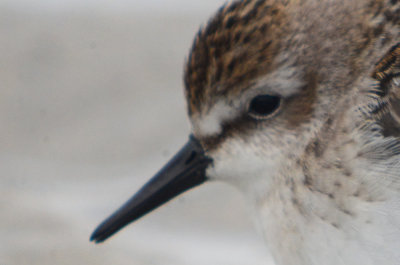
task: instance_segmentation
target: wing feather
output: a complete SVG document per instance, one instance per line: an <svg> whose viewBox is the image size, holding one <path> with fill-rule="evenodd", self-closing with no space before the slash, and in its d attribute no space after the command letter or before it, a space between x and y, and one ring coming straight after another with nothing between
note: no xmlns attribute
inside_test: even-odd
<svg viewBox="0 0 400 265"><path fill-rule="evenodd" d="M374 110L373 113L378 122L382 127L383 136L391 136L400 137L400 42L390 49L388 53L378 62L373 72L372 77L377 80L379 85L377 90L376 90L379 95L379 103Z"/></svg>

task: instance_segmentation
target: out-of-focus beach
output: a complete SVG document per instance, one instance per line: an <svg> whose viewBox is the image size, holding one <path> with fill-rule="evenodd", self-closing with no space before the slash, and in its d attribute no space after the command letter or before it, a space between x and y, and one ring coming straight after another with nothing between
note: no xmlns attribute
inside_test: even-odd
<svg viewBox="0 0 400 265"><path fill-rule="evenodd" d="M182 0L141 2L124 0L108 1L20 1L2 0L0 6L0 191L0 265L40 264L153 265L245 265L272 264L262 238L255 230L244 200L240 193L228 185L212 182L185 194L123 230L105 243L97 245L89 242L89 237L94 228L132 195L186 142L190 129L186 115L182 79L183 64L196 31L224 1L186 1Z"/></svg>

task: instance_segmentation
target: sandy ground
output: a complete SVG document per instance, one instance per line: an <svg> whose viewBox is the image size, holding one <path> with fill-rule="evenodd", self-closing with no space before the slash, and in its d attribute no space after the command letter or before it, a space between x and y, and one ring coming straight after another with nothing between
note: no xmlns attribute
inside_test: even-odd
<svg viewBox="0 0 400 265"><path fill-rule="evenodd" d="M188 12L146 13L137 9L123 12L96 12L90 9L75 9L51 11L32 10L0 4L0 148L0 265L41 264L90 264L179 265L216 264L243 265L272 264L261 237L255 231L241 195L229 186L215 183L202 186L172 202L125 229L106 243L98 245L89 242L89 236L98 223L130 197L146 180L150 178L187 139L189 125L186 117L181 73L184 60L197 27L210 16L210 11L220 4L209 0L206 9Z"/></svg>

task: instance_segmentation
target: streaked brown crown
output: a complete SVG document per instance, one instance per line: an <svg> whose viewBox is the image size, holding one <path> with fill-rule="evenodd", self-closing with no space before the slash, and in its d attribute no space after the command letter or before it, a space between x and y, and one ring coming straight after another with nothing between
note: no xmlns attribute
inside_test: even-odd
<svg viewBox="0 0 400 265"><path fill-rule="evenodd" d="M199 110L203 102L210 99L210 94L215 101L218 95L223 96L229 89L229 93L239 93L242 88L247 86L251 80L265 72L271 67L272 60L279 48L279 40L284 32L284 14L282 5L270 0L247 0L237 1L223 6L204 28L200 29L194 41L187 64L184 77L188 101L189 115Z"/></svg>
<svg viewBox="0 0 400 265"><path fill-rule="evenodd" d="M298 95L321 94L330 97L329 101L335 104L335 97L340 97L340 93L348 93L355 87L354 83L361 77L370 77L374 65L397 39L400 20L400 2L395 0L244 0L237 0L222 7L204 28L200 29L194 41L187 63L184 76L189 115L207 112L220 97L228 101L251 86L261 78L285 65L295 69L305 84L303 93ZM297 96L294 108L286 108L291 117L304 113L308 115L313 104L308 96L303 100ZM318 92L306 92L314 87Z"/></svg>

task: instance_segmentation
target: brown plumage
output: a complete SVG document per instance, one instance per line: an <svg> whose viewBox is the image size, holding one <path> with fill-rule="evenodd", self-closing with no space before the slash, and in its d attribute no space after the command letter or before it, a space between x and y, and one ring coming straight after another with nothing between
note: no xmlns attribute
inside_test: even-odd
<svg viewBox="0 0 400 265"><path fill-rule="evenodd" d="M272 67L273 57L279 52L279 41L285 32L284 15L282 4L266 0L257 1L237 1L223 6L204 28L200 30L194 41L185 71L185 79L190 113L198 111L205 100L209 100L214 95L224 96L227 92L240 94L240 90L248 86L251 80L267 72Z"/></svg>
<svg viewBox="0 0 400 265"><path fill-rule="evenodd" d="M356 76L376 63L383 49L393 42L394 36L390 28L399 23L400 18L398 1L378 0L303 1L275 0L253 0L249 1L234 1L222 7L198 33L195 39L186 65L184 78L188 103L188 110L190 115L196 112L205 111L220 97L224 97L227 93L236 94L252 85L257 79L288 61L302 71L304 79L320 80L326 82L336 78L336 74L343 76ZM353 80L344 79L335 81L335 88L348 86Z"/></svg>

